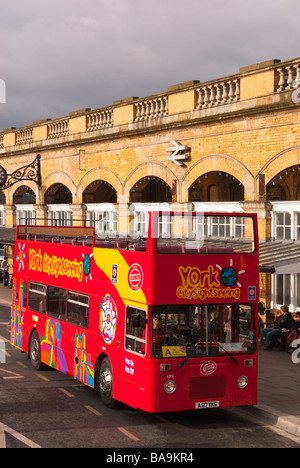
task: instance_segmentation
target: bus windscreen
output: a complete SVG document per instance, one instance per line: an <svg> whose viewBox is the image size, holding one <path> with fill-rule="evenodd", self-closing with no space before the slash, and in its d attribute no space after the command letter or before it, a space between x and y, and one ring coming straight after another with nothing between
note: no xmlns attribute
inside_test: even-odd
<svg viewBox="0 0 300 468"><path fill-rule="evenodd" d="M256 247L255 242L254 221L252 217L242 215L240 216L206 214L198 213L191 215L188 214L164 213L158 217L157 230L157 251L160 253L178 253L195 254L199 253L203 254L220 253L253 253Z"/></svg>
<svg viewBox="0 0 300 468"><path fill-rule="evenodd" d="M213 304L209 305L190 305L156 306L153 311L152 351L155 358L190 357L213 356L221 356L228 353L233 354L252 354L255 350L255 334L254 307L248 304Z"/></svg>

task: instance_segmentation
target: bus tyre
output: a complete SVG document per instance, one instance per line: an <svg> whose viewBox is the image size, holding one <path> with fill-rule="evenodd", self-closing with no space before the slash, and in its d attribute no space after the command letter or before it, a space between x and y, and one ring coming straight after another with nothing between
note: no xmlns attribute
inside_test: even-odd
<svg viewBox="0 0 300 468"><path fill-rule="evenodd" d="M112 397L113 393L113 376L111 364L108 358L104 358L101 364L99 374L99 390L101 398L103 402L107 407L112 408L116 407L117 403L115 399Z"/></svg>
<svg viewBox="0 0 300 468"><path fill-rule="evenodd" d="M32 334L30 340L29 355L32 365L36 370L40 370L45 369L46 366L41 362L41 345L38 332L35 330Z"/></svg>

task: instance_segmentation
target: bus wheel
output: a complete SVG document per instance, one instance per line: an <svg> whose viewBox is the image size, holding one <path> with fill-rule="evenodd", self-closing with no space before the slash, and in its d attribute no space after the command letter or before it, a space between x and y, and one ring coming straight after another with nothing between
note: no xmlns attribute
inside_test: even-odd
<svg viewBox="0 0 300 468"><path fill-rule="evenodd" d="M29 355L32 365L36 370L40 370L45 369L46 366L41 362L41 346L39 336L37 331L35 330L32 334L30 340Z"/></svg>
<svg viewBox="0 0 300 468"><path fill-rule="evenodd" d="M112 397L113 391L113 375L112 371L111 364L108 358L104 358L101 364L99 374L99 389L102 401L107 407L112 408L116 407L117 401Z"/></svg>

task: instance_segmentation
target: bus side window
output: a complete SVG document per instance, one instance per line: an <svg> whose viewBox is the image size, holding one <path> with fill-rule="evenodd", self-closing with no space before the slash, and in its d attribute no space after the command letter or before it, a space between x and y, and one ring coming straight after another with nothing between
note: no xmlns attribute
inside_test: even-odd
<svg viewBox="0 0 300 468"><path fill-rule="evenodd" d="M48 315L56 319L61 321L65 321L66 311L66 301L67 293L65 289L60 288L52 286L48 286L47 295L47 315Z"/></svg>
<svg viewBox="0 0 300 468"><path fill-rule="evenodd" d="M67 321L72 324L87 329L89 324L89 296L78 293L69 290L67 301Z"/></svg>
<svg viewBox="0 0 300 468"><path fill-rule="evenodd" d="M35 312L38 312L42 314L45 314L46 308L46 285L40 284L41 283L30 282L29 293L29 309Z"/></svg>
<svg viewBox="0 0 300 468"><path fill-rule="evenodd" d="M145 355L146 351L146 325L147 321L146 316L146 310L138 309L134 307L128 306L126 310L126 328L125 345L127 350L143 355Z"/></svg>
<svg viewBox="0 0 300 468"><path fill-rule="evenodd" d="M28 284L29 283L25 282L23 284L23 291L22 302L22 306L23 308L27 308L27 304L28 288Z"/></svg>

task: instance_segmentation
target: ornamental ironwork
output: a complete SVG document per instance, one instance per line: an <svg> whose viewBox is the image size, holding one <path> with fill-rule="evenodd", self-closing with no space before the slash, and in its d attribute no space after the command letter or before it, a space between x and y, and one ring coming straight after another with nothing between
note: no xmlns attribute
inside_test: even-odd
<svg viewBox="0 0 300 468"><path fill-rule="evenodd" d="M41 162L40 164L41 156L37 155L34 161L30 164L22 167L13 172L12 174L8 174L4 167L0 166L0 190L5 190L9 188L18 182L26 180L36 182L39 187L41 186Z"/></svg>

